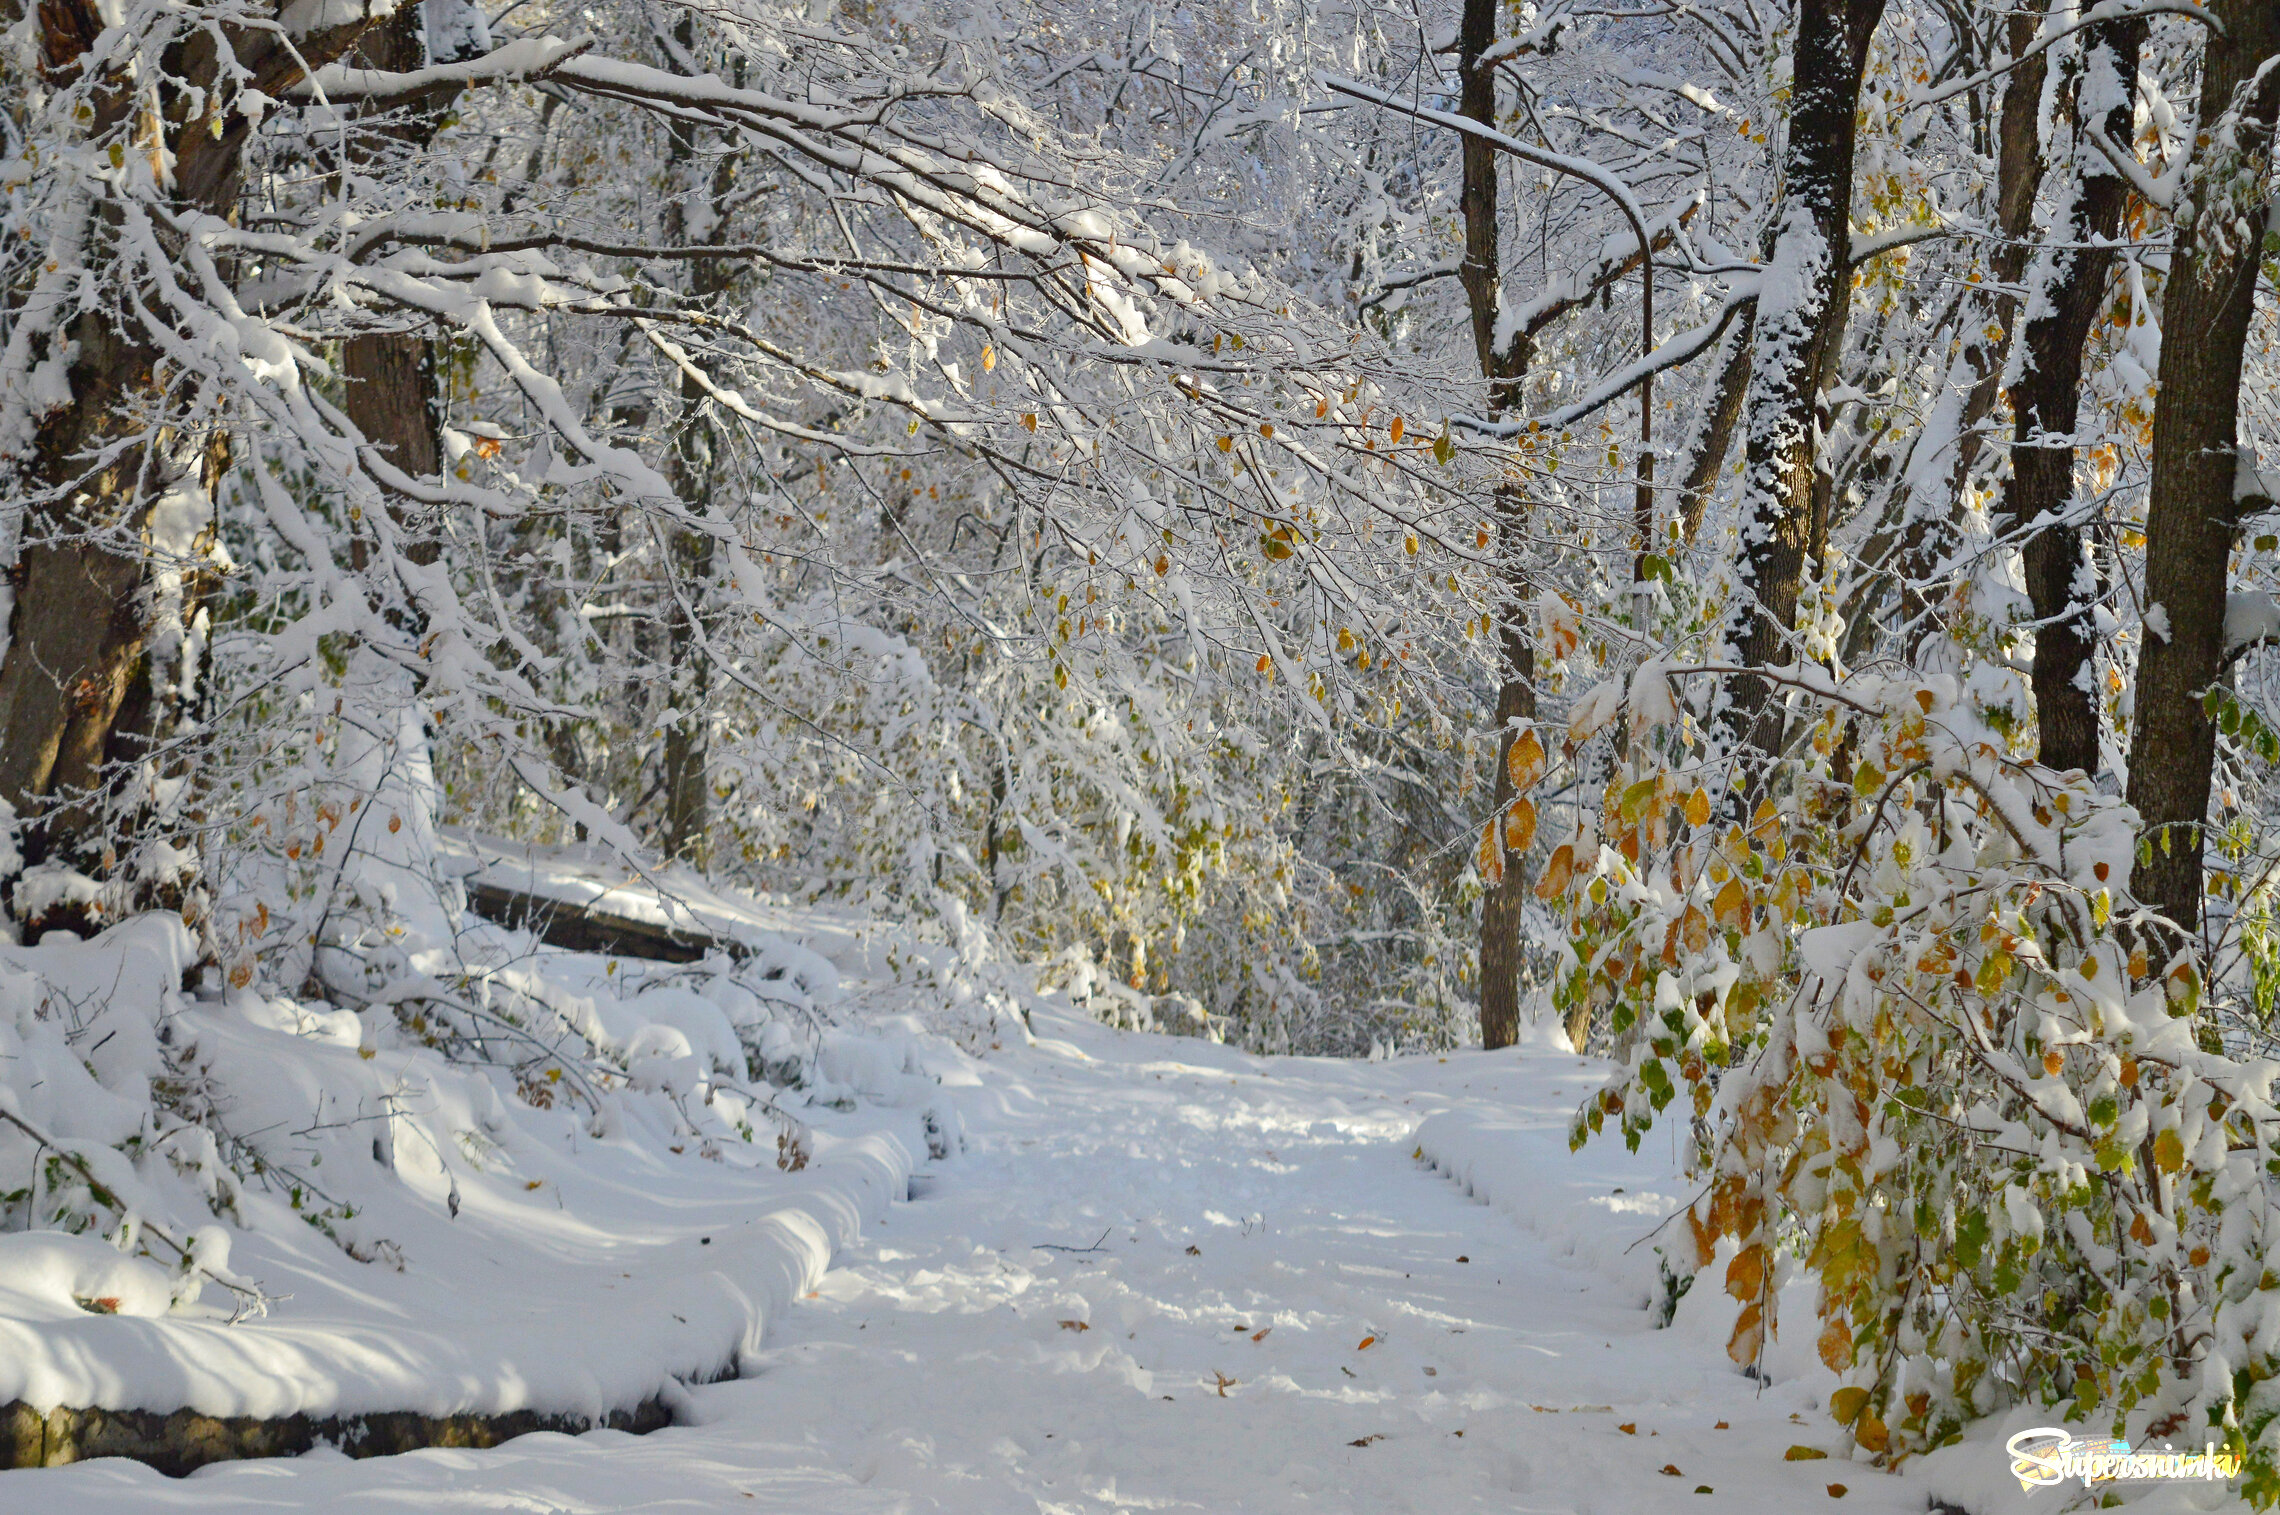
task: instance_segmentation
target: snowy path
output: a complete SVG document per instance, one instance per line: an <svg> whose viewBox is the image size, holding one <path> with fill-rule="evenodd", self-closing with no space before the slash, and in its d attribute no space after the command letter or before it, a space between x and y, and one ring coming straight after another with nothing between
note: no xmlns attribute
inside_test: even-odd
<svg viewBox="0 0 2280 1515"><path fill-rule="evenodd" d="M1923 1510L1923 1485L1836 1460L1784 1462L1785 1446L1827 1439L1802 1383L1756 1393L1701 1331L1649 1331L1639 1252L1622 1252L1677 1191L1661 1165L1610 1148L1568 1157L1563 1122L1596 1071L1547 1052L1352 1064L1251 1059L1225 1049L1066 1024L1048 1029L1038 1049L995 1057L968 1105L969 1143L771 1332L769 1348L745 1379L692 1392L687 1425L652 1436L529 1437L491 1453L435 1452L354 1464L332 1453L286 1462L226 1465L177 1483L117 1462L0 1477L0 1505L14 1512L207 1510L474 1511L762 1510L821 1515L946 1511L990 1515L1307 1511L1375 1512ZM1479 1174L1498 1170L1494 1208L1413 1155L1426 1142L1461 1148Z"/></svg>

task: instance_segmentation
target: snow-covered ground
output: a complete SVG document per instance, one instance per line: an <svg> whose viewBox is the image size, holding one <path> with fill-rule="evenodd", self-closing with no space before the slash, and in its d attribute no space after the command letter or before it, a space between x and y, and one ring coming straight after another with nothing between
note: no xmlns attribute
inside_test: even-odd
<svg viewBox="0 0 2280 1515"><path fill-rule="evenodd" d="M436 1451L354 1463L337 1454L217 1466L177 1482L121 1461L0 1475L0 1508L20 1515L173 1510L512 1511L746 1510L1074 1515L1153 1511L1463 1511L1923 1511L1938 1482L1841 1460L1789 1460L1787 1449L1836 1444L1820 1400L1829 1382L1788 1349L1763 1390L1724 1360L1722 1300L1693 1301L1670 1331L1652 1328L1655 1258L1641 1238L1683 1195L1666 1150L1566 1152L1565 1121L1602 1070L1551 1048L1365 1063L1255 1058L1204 1041L1117 1032L1072 1015L1038 1014L1036 1046L1008 1045L970 1064L975 1080L955 1091L965 1150L917 1171L910 1198L870 1224L798 1305L776 1317L740 1379L688 1390L680 1425L653 1435L530 1436L489 1452ZM1973 1511L2063 1508L2055 1493L2005 1495L1995 1441L1944 1454ZM571 1313L552 1328L570 1338L609 1323ZM2216 1508L2215 1490L2162 1497L2174 1507Z"/></svg>

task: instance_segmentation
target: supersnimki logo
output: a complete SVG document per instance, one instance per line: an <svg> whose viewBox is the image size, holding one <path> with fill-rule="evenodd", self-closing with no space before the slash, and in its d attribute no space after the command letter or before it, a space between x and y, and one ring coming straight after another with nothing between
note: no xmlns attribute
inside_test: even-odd
<svg viewBox="0 0 2280 1515"><path fill-rule="evenodd" d="M2007 1440L2006 1450L2011 1459L2010 1470L2025 1491L2079 1479L2085 1488L2101 1484L2179 1481L2228 1481L2239 1475L2244 1459L2209 1442L2201 1450L2133 1449L2126 1441L2110 1438L2080 1438L2061 1428L2045 1427L2021 1431Z"/></svg>

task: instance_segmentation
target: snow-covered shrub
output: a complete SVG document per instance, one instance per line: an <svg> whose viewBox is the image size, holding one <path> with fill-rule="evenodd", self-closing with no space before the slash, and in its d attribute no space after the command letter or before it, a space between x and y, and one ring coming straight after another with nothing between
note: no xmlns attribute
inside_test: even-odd
<svg viewBox="0 0 2280 1515"><path fill-rule="evenodd" d="M1820 1359L1846 1380L1830 1406L1855 1443L1890 1464L1956 1439L1971 1420L2028 1401L2131 1437L2207 1437L2249 1459L2245 1493L2265 1503L2280 1495L2280 1274L2268 1262L2280 1242L2280 1112L2272 1103L2273 1064L2229 1055L2203 1014L2201 973L2164 924L2128 900L2136 816L2086 782L2016 761L1951 677L1902 674L1835 681L1806 672L1810 738L1734 816L1710 795L1715 776L1673 764L1607 784L1604 809L1558 840L1541 889L1566 901L1576 947L1560 998L1602 1013L1621 1066L1575 1121L1576 1144L1612 1127L1634 1146L1657 1119L1691 1120L1705 1186L1674 1252L1696 1269L1724 1257L1723 1290L1738 1305L1729 1354L1752 1365L1778 1327L1813 1332ZM1778 1286L1797 1268L1818 1281L1815 1319L1776 1321Z"/></svg>

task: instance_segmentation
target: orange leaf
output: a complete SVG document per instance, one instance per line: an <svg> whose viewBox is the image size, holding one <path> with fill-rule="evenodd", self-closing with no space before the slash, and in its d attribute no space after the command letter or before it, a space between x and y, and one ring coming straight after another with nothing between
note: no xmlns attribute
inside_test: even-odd
<svg viewBox="0 0 2280 1515"><path fill-rule="evenodd" d="M1690 825L1699 827L1708 823L1711 813L1710 801L1705 789L1697 785L1684 803L1684 815Z"/></svg>
<svg viewBox="0 0 2280 1515"><path fill-rule="evenodd" d="M1502 851L1498 842L1498 821L1492 817L1485 826L1477 852L1478 869L1484 882L1492 887L1501 883L1505 872Z"/></svg>
<svg viewBox="0 0 2280 1515"><path fill-rule="evenodd" d="M1536 889L1538 897L1545 900L1557 898L1567 892L1573 880L1574 868L1573 847L1563 843L1553 854Z"/></svg>
<svg viewBox="0 0 2280 1515"><path fill-rule="evenodd" d="M1754 1300L1760 1295L1764 1276L1764 1253L1761 1245L1753 1245L1741 1249L1731 1261L1726 1275L1725 1286L1728 1293L1737 1300Z"/></svg>
<svg viewBox="0 0 2280 1515"><path fill-rule="evenodd" d="M1740 1365L1755 1361L1763 1339L1762 1308L1760 1303L1753 1301L1740 1312L1727 1347L1728 1358Z"/></svg>
<svg viewBox="0 0 2280 1515"><path fill-rule="evenodd" d="M1817 1345L1820 1358L1831 1371L1842 1373L1852 1365L1853 1339L1847 1321L1840 1317L1831 1321L1820 1335Z"/></svg>
<svg viewBox="0 0 2280 1515"><path fill-rule="evenodd" d="M1507 852L1518 853L1526 849L1534 837L1537 827L1537 815L1532 803L1525 798L1519 798L1510 805L1504 815L1504 846Z"/></svg>
<svg viewBox="0 0 2280 1515"><path fill-rule="evenodd" d="M1390 433L1390 440L1396 443L1400 442L1404 434L1405 428L1404 420L1398 416L1391 422Z"/></svg>
<svg viewBox="0 0 2280 1515"><path fill-rule="evenodd" d="M1543 773L1545 758L1544 749L1534 730L1523 733L1511 743L1507 753L1508 773L1516 791L1526 791L1534 786Z"/></svg>
<svg viewBox="0 0 2280 1515"><path fill-rule="evenodd" d="M1376 1343L1378 1338L1373 1334L1364 1337L1358 1344L1356 1350L1366 1350Z"/></svg>
<svg viewBox="0 0 2280 1515"><path fill-rule="evenodd" d="M1020 418L1022 425L1029 431L1033 433L1037 430L1037 416L1033 413L1023 413Z"/></svg>

